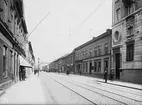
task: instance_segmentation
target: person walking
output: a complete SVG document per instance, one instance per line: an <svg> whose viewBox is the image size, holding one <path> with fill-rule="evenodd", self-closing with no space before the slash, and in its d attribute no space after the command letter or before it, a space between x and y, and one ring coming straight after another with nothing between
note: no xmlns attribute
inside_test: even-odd
<svg viewBox="0 0 142 105"><path fill-rule="evenodd" d="M105 83L107 83L107 71L105 69L104 74Z"/></svg>

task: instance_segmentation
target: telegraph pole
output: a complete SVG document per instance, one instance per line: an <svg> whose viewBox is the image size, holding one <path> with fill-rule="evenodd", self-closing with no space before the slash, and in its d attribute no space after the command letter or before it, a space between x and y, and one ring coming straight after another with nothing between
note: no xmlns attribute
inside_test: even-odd
<svg viewBox="0 0 142 105"><path fill-rule="evenodd" d="M39 77L40 66L39 65L40 59L38 57L38 75Z"/></svg>

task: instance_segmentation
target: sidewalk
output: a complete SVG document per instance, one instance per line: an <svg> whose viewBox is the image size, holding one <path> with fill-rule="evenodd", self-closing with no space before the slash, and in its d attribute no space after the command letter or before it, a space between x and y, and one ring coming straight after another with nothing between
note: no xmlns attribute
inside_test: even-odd
<svg viewBox="0 0 142 105"><path fill-rule="evenodd" d="M0 98L0 104L45 104L44 92L43 91L41 86L40 81L38 77L33 75L32 73L31 76L25 81L21 81L15 84L5 91L5 92Z"/></svg>
<svg viewBox="0 0 142 105"><path fill-rule="evenodd" d="M112 80L107 80L107 84L115 85L125 87L134 89L138 90L142 90L142 85L138 84L137 84L126 82L116 80L110 81ZM98 79L97 82L103 82L104 84L104 80L102 79Z"/></svg>
<svg viewBox="0 0 142 105"><path fill-rule="evenodd" d="M140 84L136 84L128 82L118 81L120 80L116 80L110 81L112 80L107 80L107 84L115 85L118 86L125 87L138 90L142 90L142 85ZM91 79L91 81L95 81L103 83L106 83L104 82L105 80L104 79L90 76L81 75L81 77L85 77L86 78ZM77 75L71 74L69 75L80 76L79 74Z"/></svg>

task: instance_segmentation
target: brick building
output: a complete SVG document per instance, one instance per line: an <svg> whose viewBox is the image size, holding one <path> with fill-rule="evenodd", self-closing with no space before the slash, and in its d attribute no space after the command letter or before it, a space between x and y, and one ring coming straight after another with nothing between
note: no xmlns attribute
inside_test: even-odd
<svg viewBox="0 0 142 105"><path fill-rule="evenodd" d="M124 81L128 81L136 83L142 83L142 78L141 80L142 74L142 0L113 0L112 3L112 15L113 13L112 19L113 17L112 26L112 69L114 70L116 78Z"/></svg>

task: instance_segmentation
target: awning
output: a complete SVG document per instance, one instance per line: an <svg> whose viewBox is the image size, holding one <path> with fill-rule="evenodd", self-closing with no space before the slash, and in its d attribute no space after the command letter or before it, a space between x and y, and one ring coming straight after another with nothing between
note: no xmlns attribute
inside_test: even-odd
<svg viewBox="0 0 142 105"><path fill-rule="evenodd" d="M20 66L23 66L28 68L32 68L32 65L28 63L29 62L25 60L27 59L24 59L21 55L20 57Z"/></svg>

